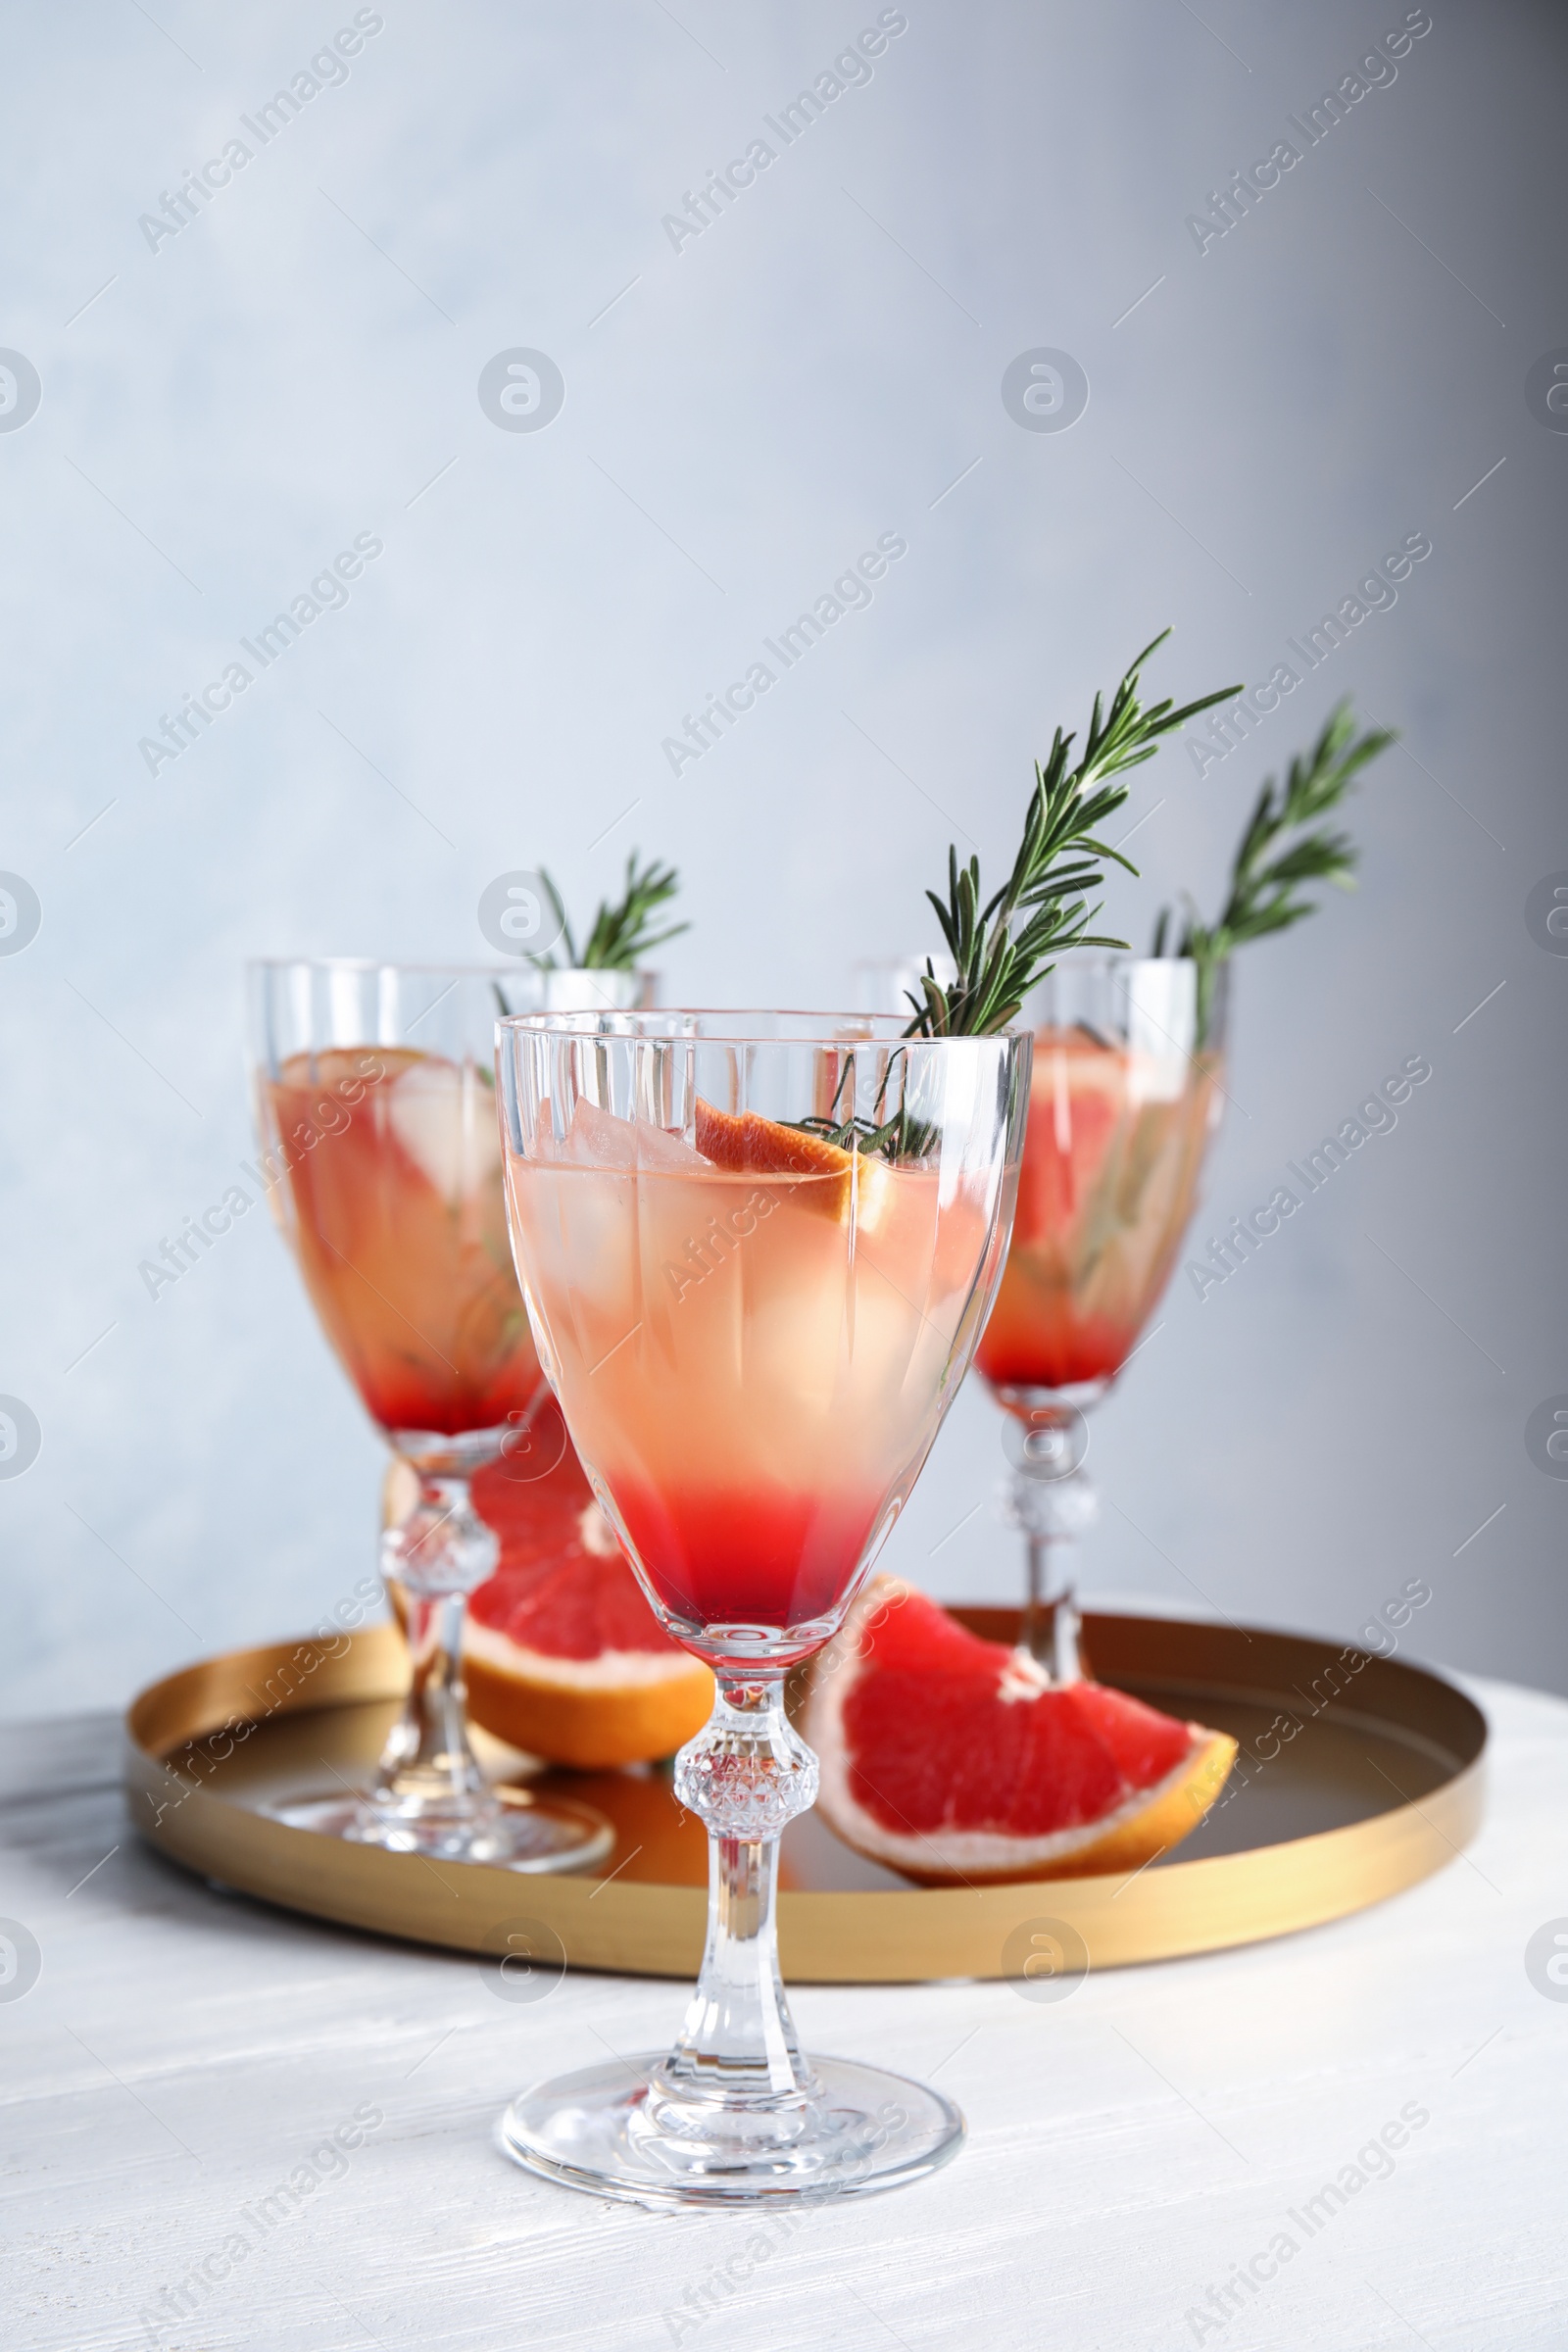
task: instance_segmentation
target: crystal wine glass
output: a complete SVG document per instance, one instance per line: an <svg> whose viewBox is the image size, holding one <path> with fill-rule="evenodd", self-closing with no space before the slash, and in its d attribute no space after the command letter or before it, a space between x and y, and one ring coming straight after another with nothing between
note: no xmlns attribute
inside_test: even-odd
<svg viewBox="0 0 1568 2352"><path fill-rule="evenodd" d="M683 2031L670 2054L594 2068L528 2090L508 2110L506 2143L534 2172L593 2192L655 2204L731 2204L870 2192L920 2177L956 2151L962 2118L935 2091L861 2064L803 2057L784 1997L773 1910L780 1832L814 1800L818 1764L784 1713L784 1674L829 1641L908 1494L968 1362L998 1281L1010 1219L1030 1051L1027 1037L904 1041L899 1021L858 1016L665 1011L600 1017L521 1016L497 1032L508 1200L514 1247L540 1353L590 1479L662 1624L716 1673L711 1721L677 1756L674 1789L710 1833L708 1948Z"/></svg>
<svg viewBox="0 0 1568 2352"><path fill-rule="evenodd" d="M368 1790L341 1789L285 1809L296 1825L398 1850L537 1871L576 1867L608 1852L612 1833L587 1806L490 1788L467 1740L460 1646L466 1597L495 1567L497 1540L470 1505L469 1478L488 1462L529 1456L533 1417L547 1396L508 1247L494 1094L493 1038L497 1011L555 1002L627 1004L648 993L644 975L397 965L336 960L261 962L250 967L256 1105L269 1197L327 1337L376 1425L410 1474L411 1507L382 1537L382 1575L403 1588L413 1670L410 1692Z"/></svg>
<svg viewBox="0 0 1568 2352"><path fill-rule="evenodd" d="M1194 960L1083 955L1065 958L1028 999L1020 1018L1035 1034L1029 1111L1012 1240L995 1308L976 1349L975 1365L1009 1417L1004 1433L1013 1468L1010 1513L1026 1537L1028 1587L1021 1642L1063 1682L1080 1675L1074 1545L1098 1516L1098 1499L1083 1466L1089 1437L1084 1415L1105 1395L1140 1345L1198 1201L1205 1153L1222 1112L1228 972L1221 964L1201 1004Z"/></svg>

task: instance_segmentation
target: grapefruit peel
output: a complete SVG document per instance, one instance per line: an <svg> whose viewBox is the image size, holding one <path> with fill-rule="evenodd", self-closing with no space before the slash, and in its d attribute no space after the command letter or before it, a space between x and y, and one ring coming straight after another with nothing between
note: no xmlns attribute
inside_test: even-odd
<svg viewBox="0 0 1568 2352"><path fill-rule="evenodd" d="M1197 1827L1220 1791L1237 1751L1234 1739L1195 1723L1181 1724L1120 1691L1088 1681L1058 1687L1025 1654L971 1634L926 1596L889 1575L873 1578L813 1672L803 1728L821 1764L818 1809L845 1844L925 1886L977 1885L1134 1872L1167 1851ZM1025 1774L988 1771L982 1761L987 1728L1026 1764ZM881 1760L858 1745L873 1729L883 1740ZM872 1686L887 1680L880 1703ZM1030 1716L1006 1722L1015 1707Z"/></svg>
<svg viewBox="0 0 1568 2352"><path fill-rule="evenodd" d="M464 1673L471 1721L514 1747L552 1763L591 1772L662 1758L693 1737L712 1711L713 1682L710 1668L677 1645L659 1624L573 1455L538 1481L509 1482L502 1464L478 1473L474 1500L501 1540L497 1571L470 1595L462 1634ZM405 1516L418 1486L407 1463L394 1463L383 1504L389 1521ZM388 1587L396 1616L406 1627L407 1603L399 1586Z"/></svg>
<svg viewBox="0 0 1568 2352"><path fill-rule="evenodd" d="M804 1177L814 1181L791 1188L791 1198L822 1214L865 1232L874 1230L891 1196L893 1169L881 1158L845 1150L822 1137L766 1118L752 1110L736 1113L720 1110L699 1097L696 1102L694 1134L697 1149L708 1161L724 1169L765 1176Z"/></svg>

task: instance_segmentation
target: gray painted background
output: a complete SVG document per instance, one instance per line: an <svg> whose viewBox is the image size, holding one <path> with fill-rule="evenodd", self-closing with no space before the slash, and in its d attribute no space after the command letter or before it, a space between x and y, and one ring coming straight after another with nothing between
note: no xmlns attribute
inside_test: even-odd
<svg viewBox="0 0 1568 2352"><path fill-rule="evenodd" d="M1011 852L1036 754L1167 619L1178 631L1151 683L1185 697L1271 667L1408 535L1432 552L1224 762L1169 748L1135 783L1144 877L1109 907L1142 937L1159 896L1189 886L1208 905L1260 774L1308 739L1340 692L1404 734L1356 806L1363 888L1240 966L1234 1068L1202 1233L1257 1201L1407 1055L1433 1076L1244 1271L1200 1299L1184 1279L1094 1435L1105 1508L1088 1587L1348 1635L1412 1576L1434 1593L1405 1638L1411 1652L1568 1690L1562 1542L1568 1488L1526 1454L1529 1415L1568 1385L1563 1330L1561 1007L1568 962L1527 930L1531 888L1568 864L1560 724L1568 441L1526 377L1568 338L1561 258L1565 23L1552 7L1432 4L1430 24L1314 144L1289 126L1406 20L1399 5L906 6L906 29L787 147L763 125L879 18L874 0L724 10L708 0L426 8L389 0L346 71L264 144L241 126L356 11L102 3L10 15L0 88L9 246L0 339L39 374L0 379L6 618L3 865L38 894L42 929L0 962L0 1386L38 1417L40 1456L0 1486L10 1712L108 1703L195 1652L304 1627L353 1588L371 1558L380 1452L260 1208L154 1301L137 1267L249 1157L240 964L253 952L479 956L476 900L497 873L546 861L586 908L635 843L679 862L694 931L663 957L668 1001L832 1004L854 959L931 944L921 896L958 828L995 871ZM943 1595L1007 1596L1017 1570L991 1502L1003 1465L995 1410L967 1390L888 1557ZM908 553L721 741L674 775L662 741L884 532ZM156 774L137 747L361 533L383 543L349 593ZM1072 355L1091 393L1070 430L1023 430L1002 403L1008 363L1042 346ZM550 355L566 397L547 430L500 430L479 406L480 370L516 347ZM779 153L701 234L673 238L662 218L760 136ZM1188 226L1226 177L1289 139L1301 157L1223 236ZM254 153L175 235L140 223L236 136Z"/></svg>

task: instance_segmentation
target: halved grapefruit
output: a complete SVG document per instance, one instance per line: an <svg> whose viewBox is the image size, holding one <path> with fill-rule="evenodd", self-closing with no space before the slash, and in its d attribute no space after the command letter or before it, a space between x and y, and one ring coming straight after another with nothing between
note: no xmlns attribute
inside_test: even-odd
<svg viewBox="0 0 1568 2352"><path fill-rule="evenodd" d="M1222 1787L1237 1749L1233 1739L1196 1724L1179 1722L1119 1691L1089 1681L1054 1687L1039 1666L1016 1650L969 1633L935 1602L891 1576L873 1578L813 1673L804 1729L821 1763L819 1809L845 1843L927 1886L1021 1881L1135 1870L1175 1844L1200 1822Z"/></svg>
<svg viewBox="0 0 1568 2352"><path fill-rule="evenodd" d="M695 1108L696 1149L710 1162L727 1169L760 1174L805 1176L824 1180L800 1189L796 1199L839 1222L848 1222L852 1214L859 1228L867 1231L878 1221L892 1176L885 1160L844 1149L816 1135L767 1119L757 1112L725 1113L698 1098Z"/></svg>
<svg viewBox="0 0 1568 2352"><path fill-rule="evenodd" d="M657 1621L562 1430L563 1451L547 1476L523 1480L509 1475L506 1459L478 1473L471 1484L474 1506L501 1540L499 1568L469 1596L464 1634L464 1667L469 1714L482 1728L529 1754L586 1771L665 1757L696 1734L712 1711L713 1682L710 1669L671 1641ZM540 1425L560 1409L552 1397L535 1420L534 1432L549 1456L549 1432ZM392 1597L400 1620L406 1611L395 1587Z"/></svg>

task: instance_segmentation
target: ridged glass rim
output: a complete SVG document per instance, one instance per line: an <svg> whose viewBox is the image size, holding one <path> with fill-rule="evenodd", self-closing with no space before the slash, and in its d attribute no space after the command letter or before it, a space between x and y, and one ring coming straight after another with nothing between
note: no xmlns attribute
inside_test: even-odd
<svg viewBox="0 0 1568 2352"><path fill-rule="evenodd" d="M297 956L257 956L246 959L246 970L256 973L296 969L361 972L402 972L416 976L451 976L489 979L536 975L543 978L578 977L596 979L605 967L537 965L524 958L489 963L404 960L400 958ZM627 973L617 971L614 977L634 977L645 981L657 976L640 966Z"/></svg>
<svg viewBox="0 0 1568 2352"><path fill-rule="evenodd" d="M1023 1026L1010 1026L979 1036L909 1036L906 1015L829 1010L825 1011L742 1007L659 1006L601 1014L587 1009L570 1012L540 1010L498 1016L496 1028L577 1037L594 1034L584 1025L604 1018L630 1024L700 1022L800 1022L801 1030L736 1028L724 1031L645 1030L648 1043L681 1039L719 1046L760 1045L844 1047L862 1045L919 1048L1001 1045L1033 1034ZM612 1035L606 1042L640 1042L637 1028L629 1027Z"/></svg>

